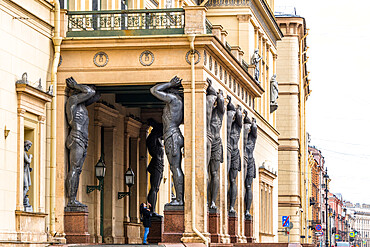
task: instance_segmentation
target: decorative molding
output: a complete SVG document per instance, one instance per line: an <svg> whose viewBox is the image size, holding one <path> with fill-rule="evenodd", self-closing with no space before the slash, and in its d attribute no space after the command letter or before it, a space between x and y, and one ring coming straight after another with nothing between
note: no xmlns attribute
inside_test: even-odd
<svg viewBox="0 0 370 247"><path fill-rule="evenodd" d="M199 52L200 51L195 50L195 55L194 59L196 60L195 63L196 64L198 64L200 62L201 56ZM187 63L190 64L191 64L190 59L189 61L189 56L191 52L190 49L186 54L185 58ZM198 55L198 58L196 58L196 55Z"/></svg>
<svg viewBox="0 0 370 247"><path fill-rule="evenodd" d="M139 59L140 63L144 66L148 66L152 65L155 59L154 55L151 51L145 50L147 51L144 51L140 54ZM143 56L145 56L144 59L143 61Z"/></svg>
<svg viewBox="0 0 370 247"><path fill-rule="evenodd" d="M108 55L104 52L100 52L96 53L93 59L94 64L98 67L102 67L106 66L109 60ZM98 61L97 59L98 57Z"/></svg>

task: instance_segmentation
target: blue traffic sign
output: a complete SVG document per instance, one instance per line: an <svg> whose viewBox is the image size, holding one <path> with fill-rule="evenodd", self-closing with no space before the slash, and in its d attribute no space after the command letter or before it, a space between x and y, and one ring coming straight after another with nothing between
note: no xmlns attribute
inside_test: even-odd
<svg viewBox="0 0 370 247"><path fill-rule="evenodd" d="M316 232L317 231L321 231L322 229L322 228L321 224L317 224L315 227Z"/></svg>
<svg viewBox="0 0 370 247"><path fill-rule="evenodd" d="M289 220L290 216L282 216L282 227L289 227L290 223L289 225Z"/></svg>

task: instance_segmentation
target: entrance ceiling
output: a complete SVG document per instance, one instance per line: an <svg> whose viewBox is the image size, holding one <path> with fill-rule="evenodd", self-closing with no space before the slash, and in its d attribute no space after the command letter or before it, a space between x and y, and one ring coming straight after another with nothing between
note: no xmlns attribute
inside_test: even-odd
<svg viewBox="0 0 370 247"><path fill-rule="evenodd" d="M115 94L115 102L121 104L126 107L130 107L153 108L163 108L165 104L161 101L156 98L150 93L150 88L155 85L122 85L118 86L97 86L97 91L103 94L106 93Z"/></svg>

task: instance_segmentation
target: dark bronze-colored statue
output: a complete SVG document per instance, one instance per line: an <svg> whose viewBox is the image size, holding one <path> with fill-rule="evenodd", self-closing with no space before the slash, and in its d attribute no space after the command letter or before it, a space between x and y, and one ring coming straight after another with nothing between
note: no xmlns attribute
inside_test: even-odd
<svg viewBox="0 0 370 247"><path fill-rule="evenodd" d="M24 210L28 212L32 212L33 211L32 207L29 202L29 199L27 194L31 185L31 178L30 171L31 173L33 169L30 166L33 157L32 154L27 154L32 145L32 142L28 140L27 139L24 143L24 183L23 196L23 200Z"/></svg>
<svg viewBox="0 0 370 247"><path fill-rule="evenodd" d="M249 221L252 217L250 213L250 210L253 197L252 186L253 179L256 178L256 173L255 160L253 156L253 154L255 147L257 136L257 128L256 119L252 117L252 121L251 123L250 119L246 116L244 120L244 124L245 128L250 128L250 129L245 147L245 152L247 156L247 165L245 181L245 187L246 191L245 196L245 204L246 208L245 219Z"/></svg>
<svg viewBox="0 0 370 247"><path fill-rule="evenodd" d="M182 123L184 114L183 99L180 93L179 88L182 80L176 76L169 81L171 82L161 83L156 85L150 89L152 94L159 99L165 102L166 104L163 110L162 120L163 124L163 135L166 154L173 177L176 194L176 199L171 201L169 205L184 205L184 175L181 166L182 153L181 150L184 145L184 139L179 127Z"/></svg>
<svg viewBox="0 0 370 247"><path fill-rule="evenodd" d="M100 98L100 94L96 94L95 90L91 86L79 84L71 77L66 80L67 87L72 91L72 93L67 100L65 107L67 119L70 131L66 141L66 146L69 150L69 172L66 181L66 186L68 201L67 208L78 207L88 207L75 199L76 197L79 184L80 175L82 171L82 167L86 156L88 143L88 127L89 121L88 112L86 106L87 106L95 102Z"/></svg>
<svg viewBox="0 0 370 247"><path fill-rule="evenodd" d="M219 188L219 179L218 172L220 165L223 161L223 150L221 137L220 132L222 125L223 116L225 112L224 103L223 93L221 89L217 93L212 86L211 80L208 81L207 96L206 95L207 103L206 109L207 117L207 159L209 179L208 183L209 197L209 204L211 209L215 209L217 208L215 203L217 196Z"/></svg>
<svg viewBox="0 0 370 247"><path fill-rule="evenodd" d="M163 138L163 123L158 123L153 119L148 119L148 125L152 127L152 129L146 140L147 149L152 158L146 170L151 174L150 179L150 183L151 187L148 195L147 200L151 205L150 209L152 213L156 214L155 211L157 199L157 195L163 175L164 165L164 160L163 156L164 154L164 150L162 142Z"/></svg>
<svg viewBox="0 0 370 247"><path fill-rule="evenodd" d="M234 207L237 195L236 177L238 173L241 169L241 161L239 149L238 144L240 138L240 134L242 126L242 115L241 108L238 104L237 110L231 102L231 98L232 97L228 96L229 102L227 106L227 118L228 124L227 128L228 146L227 148L228 152L228 166L229 184L230 182L228 194L230 205L229 214L232 215L236 213Z"/></svg>
<svg viewBox="0 0 370 247"><path fill-rule="evenodd" d="M275 74L271 77L270 84L270 113L273 113L278 107L277 99L278 97L278 83L276 79L276 74Z"/></svg>
<svg viewBox="0 0 370 247"><path fill-rule="evenodd" d="M254 53L251 59L251 64L254 65L255 65L255 69L254 78L256 81L259 81L259 73L260 75L259 64L260 60L262 60L262 57L258 54L259 50L257 48L254 52Z"/></svg>

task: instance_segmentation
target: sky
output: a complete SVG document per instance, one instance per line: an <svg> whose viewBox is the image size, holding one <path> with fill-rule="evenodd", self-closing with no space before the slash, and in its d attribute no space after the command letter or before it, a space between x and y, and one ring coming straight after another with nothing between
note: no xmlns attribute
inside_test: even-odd
<svg viewBox="0 0 370 247"><path fill-rule="evenodd" d="M295 6L297 15L305 18L309 34L307 38L307 44L309 48L307 54L309 58L307 65L309 73L311 94L307 102L307 130L311 136L311 144L320 149L324 157L330 179L330 191L334 193L341 193L344 200L354 203L370 203L370 96L370 83L369 79L370 65L370 25L368 21L370 16L370 3L364 0L294 0L275 0L275 10L281 10L288 6L287 10L292 10Z"/></svg>

